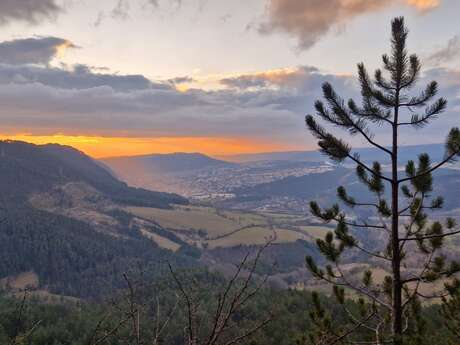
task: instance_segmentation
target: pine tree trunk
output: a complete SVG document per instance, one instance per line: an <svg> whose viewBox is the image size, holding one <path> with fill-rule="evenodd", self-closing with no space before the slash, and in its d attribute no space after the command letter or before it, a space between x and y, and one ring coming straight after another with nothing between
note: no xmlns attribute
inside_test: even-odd
<svg viewBox="0 0 460 345"><path fill-rule="evenodd" d="M399 216L398 212L399 208L398 203L398 195L399 191L398 178L398 125L399 106L395 106L394 115L392 153L392 225L391 229L392 233L391 239L392 255L392 270L393 276L392 299L392 327L395 345L402 345L402 289L400 269L401 269L401 253L399 247ZM396 104L399 104L399 91L396 96Z"/></svg>

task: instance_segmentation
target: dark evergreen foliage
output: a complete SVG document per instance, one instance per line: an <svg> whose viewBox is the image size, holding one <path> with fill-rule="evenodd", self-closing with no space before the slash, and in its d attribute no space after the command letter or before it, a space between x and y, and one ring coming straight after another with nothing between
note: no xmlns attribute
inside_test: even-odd
<svg viewBox="0 0 460 345"><path fill-rule="evenodd" d="M428 211L441 208L444 201L442 197L433 196L433 172L460 156L460 129L452 128L447 137L444 157L433 163L427 153L419 154L416 161L399 162L401 128L408 127L418 129L427 125L445 110L447 102L444 98L434 99L438 91L437 83L433 80L415 97L411 93L420 75L421 65L417 56L408 54L406 47L408 32L402 17L392 20L391 54L382 56L383 70L377 69L372 79L362 63L358 64L358 74L361 90L362 101L360 105L351 99L347 102L338 95L328 82L323 85L324 101L315 102L316 116L308 115L306 119L307 127L317 139L321 151L336 162L350 161L356 164L356 176L374 200L360 201L342 186L337 189L338 199L349 208L363 207L374 210L374 217L370 219L357 219L340 208L337 204L323 210L316 201L310 204L312 214L327 223L334 222L336 229L317 241L318 249L330 263L322 269L311 256L306 258L307 266L316 277L333 285L338 302L344 305L346 291L358 294L361 308L358 313L347 311L351 323L342 329L333 329L318 301L312 319L322 330L315 333L313 343L338 343L344 341L369 341L399 345L407 342L422 343L424 323L420 315L420 300L443 297L446 289L437 289L432 285L433 291L428 294L420 292L420 286L451 278L460 268L455 261L449 263L441 250L446 237L457 234L453 220L447 219L445 223L428 221ZM370 145L388 157L391 164L390 173L385 172L380 162L376 161L371 165L361 159L348 143L318 123L317 119L344 130L351 136L360 136ZM350 251L360 251L389 272L380 283L374 279L372 270L365 271L361 282L350 279L342 267L344 253ZM383 243L379 248L369 248L356 233L373 231ZM387 147L376 140L372 130L377 127L382 127L390 133L391 145ZM410 252L419 259L420 267L408 267L407 261ZM401 163L406 165L405 176L401 176L398 170ZM325 335L334 339L324 341Z"/></svg>
<svg viewBox="0 0 460 345"><path fill-rule="evenodd" d="M263 310L271 309L275 317L268 327L266 327L242 344L259 345L308 345L310 340L304 334L319 330L313 326L315 322L326 323L331 330L338 331L347 321L347 317L342 308L332 299L318 294L313 299L308 292L289 290L263 289L245 309L243 313L237 314L232 321L244 327L248 327L264 316ZM56 304L45 304L33 297L28 297L25 310L18 331L19 335L27 334L34 325L40 322L25 343L36 345L53 345L57 344L74 345L87 345L99 321L105 320L104 326L107 330L116 325L120 315L113 313L106 319L107 311L112 310L111 303L95 303L55 301ZM161 308L163 316L176 302L173 286L165 280L154 285L149 284L137 297L149 307L141 326L142 334L147 336L154 331L156 313L157 293L161 290ZM440 345L457 344L457 338L450 334L443 324L439 313L440 307L434 306L420 310L425 320L423 338L419 343L409 341L408 345ZM0 344L8 344L16 327L18 306L21 296L14 300L0 295ZM184 306L180 305L167 327L162 344L175 345L183 345L185 315ZM224 282L221 277L204 272L195 276L197 281L203 283L202 296L203 300L212 301L211 294ZM135 339L117 339L113 336L106 344L136 344ZM347 308L354 311L359 311L359 303L348 301ZM213 305L205 303L202 306L204 314L211 313Z"/></svg>
<svg viewBox="0 0 460 345"><path fill-rule="evenodd" d="M194 259L180 254L176 255L169 251L159 247L136 231L126 231L124 238L115 237L98 232L85 223L61 216L23 206L20 210L15 207L4 209L1 214L0 231L0 277L10 276L24 272L33 271L37 273L40 279L40 285L55 293L66 295L84 297L104 297L122 286L123 280L122 273L141 266L151 278L164 270L165 261L171 261L180 266L193 264Z"/></svg>

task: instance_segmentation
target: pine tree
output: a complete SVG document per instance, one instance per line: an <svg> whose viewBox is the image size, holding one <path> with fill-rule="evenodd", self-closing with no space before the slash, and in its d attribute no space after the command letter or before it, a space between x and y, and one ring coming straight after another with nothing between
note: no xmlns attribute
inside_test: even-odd
<svg viewBox="0 0 460 345"><path fill-rule="evenodd" d="M428 154L419 154L417 161L398 162L400 132L403 127L422 128L443 113L448 103L444 98L435 99L438 89L437 83L433 80L416 97L410 94L420 76L421 66L418 55L408 55L406 44L408 33L403 18L395 18L392 22L391 55L383 55L383 69L377 69L372 79L363 64L358 64L358 74L362 99L361 106L351 99L347 103L336 93L332 85L325 83L322 88L325 101L316 101L315 106L317 116L307 115L306 120L307 127L317 139L321 151L336 162L352 161L355 165L358 178L375 198L375 202L359 202L341 185L336 191L340 201L349 208L365 207L373 209L377 220L363 220L346 214L338 204L324 210L315 202L310 203L311 213L326 223L332 222L336 224L334 232L329 232L324 239L317 240L317 246L329 263L321 269L311 256L306 258L307 266L314 276L332 284L338 301L345 307L346 293L350 291L360 296L359 302L364 307L357 313L346 310L352 322L351 329L356 328L367 340L371 335L375 344L391 343L397 345L403 344L411 331L415 332L424 326L418 312L424 298L439 298L446 293L445 289L428 294L421 292L421 286L433 286L435 282L449 279L460 270L459 264L450 261L441 251L445 239L458 233L454 220L446 219L445 223L428 221L427 212L441 208L443 203L442 197L433 197L433 172L456 158L460 155L460 129L452 128L447 136L445 157L440 161L432 163ZM333 134L317 122L317 118L346 131L352 136L361 136L371 146L388 156L391 163L390 172L383 171L381 161L368 165L345 140ZM344 254L349 251L358 251L371 258L390 273L380 282L374 278L372 269L366 270L360 282L350 277L343 268ZM370 248L359 240L360 234L370 238L374 232L385 245L379 248ZM391 146L386 146L376 140L373 129L383 127L391 137ZM409 256L417 255L422 263L416 270L406 263ZM405 164L405 176L398 172L398 164ZM343 330L337 337L348 336L349 330Z"/></svg>

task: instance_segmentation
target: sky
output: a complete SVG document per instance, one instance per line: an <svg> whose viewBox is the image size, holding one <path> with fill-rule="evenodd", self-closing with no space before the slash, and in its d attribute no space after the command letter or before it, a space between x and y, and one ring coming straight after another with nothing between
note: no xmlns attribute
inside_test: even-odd
<svg viewBox="0 0 460 345"><path fill-rule="evenodd" d="M22 140L39 144L54 142L73 146L95 157L177 152L202 152L212 155L316 149L315 141L305 128L304 116L313 112L314 101L321 97L321 83L330 82L342 96L360 98L355 74L357 62L364 62L370 71L380 66L381 55L389 51L390 21L397 16L404 16L410 30L409 51L419 55L424 65L419 87L434 79L439 82L440 95L449 99L449 109L432 126L421 131L406 131L402 137L402 144L442 143L449 127L460 124L460 29L457 18L460 11L460 0L98 0L0 0L0 139ZM388 145L387 131L378 128L375 138ZM365 145L357 138L351 138L352 145Z"/></svg>

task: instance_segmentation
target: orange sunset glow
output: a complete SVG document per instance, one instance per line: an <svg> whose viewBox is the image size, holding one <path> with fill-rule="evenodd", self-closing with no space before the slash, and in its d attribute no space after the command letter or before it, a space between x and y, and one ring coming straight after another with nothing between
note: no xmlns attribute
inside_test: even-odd
<svg viewBox="0 0 460 345"><path fill-rule="evenodd" d="M200 152L211 155L226 155L250 153L271 152L282 150L296 150L300 147L288 147L284 146L280 147L279 143L271 143L238 138L210 137L169 137L147 138L117 137L78 136L60 135L43 136L26 134L18 134L16 135L0 135L0 140L10 140L23 141L39 145L53 143L72 146L95 158L140 155L156 153L189 152Z"/></svg>

